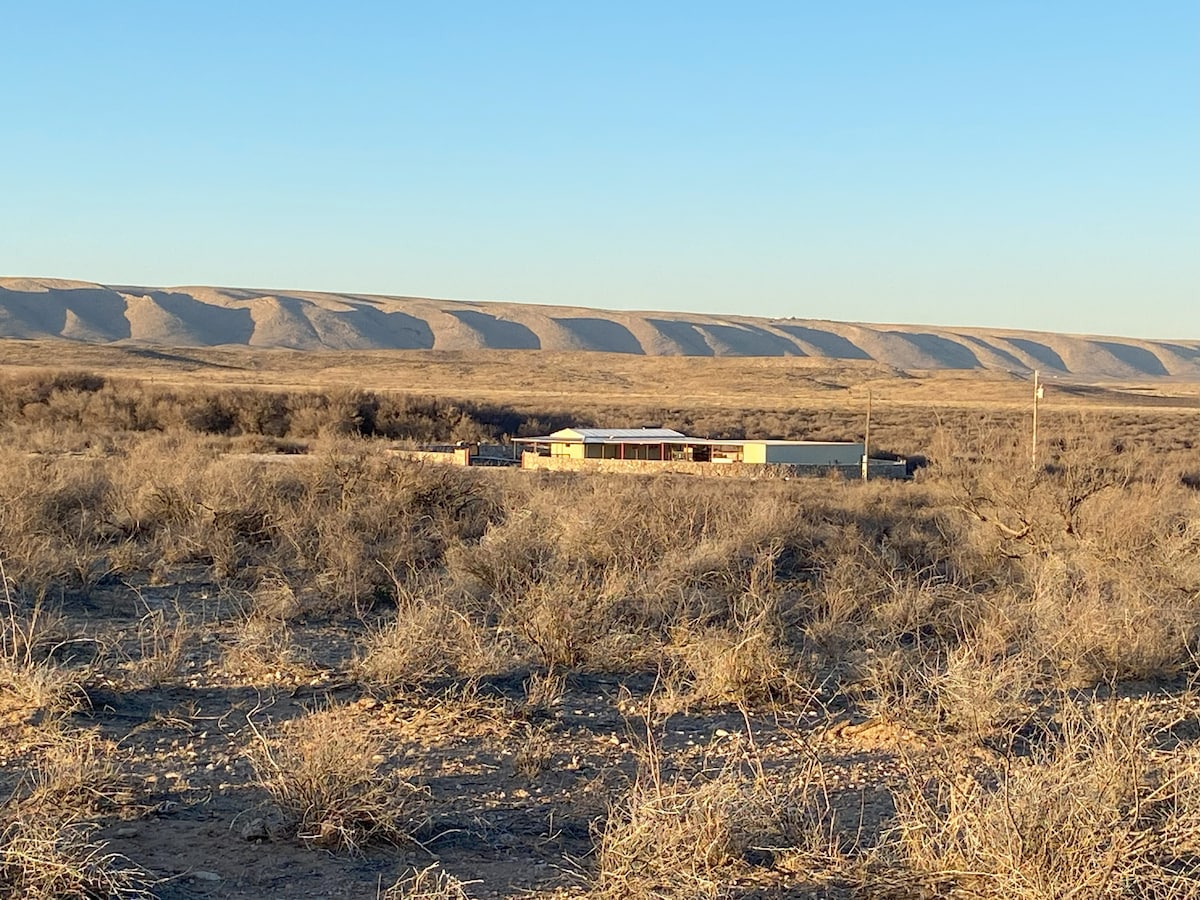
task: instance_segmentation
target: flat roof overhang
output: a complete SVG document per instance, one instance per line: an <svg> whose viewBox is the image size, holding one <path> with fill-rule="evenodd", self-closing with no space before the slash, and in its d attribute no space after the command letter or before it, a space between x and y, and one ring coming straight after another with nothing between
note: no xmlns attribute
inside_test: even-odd
<svg viewBox="0 0 1200 900"><path fill-rule="evenodd" d="M666 444L686 444L703 443L702 439L694 439L683 437L594 437L590 436L581 438L566 437L543 436L528 438L513 438L512 443L558 443L581 444L645 444L649 445Z"/></svg>

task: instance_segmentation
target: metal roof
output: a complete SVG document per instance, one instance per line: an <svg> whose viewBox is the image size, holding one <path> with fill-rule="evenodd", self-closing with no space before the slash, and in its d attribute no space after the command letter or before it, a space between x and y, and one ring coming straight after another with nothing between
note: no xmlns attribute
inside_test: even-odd
<svg viewBox="0 0 1200 900"><path fill-rule="evenodd" d="M571 442L594 443L675 443L694 440L679 432L671 429L661 428L608 429L596 428L569 428L557 431L550 435L525 438L513 438L514 442L529 443Z"/></svg>
<svg viewBox="0 0 1200 900"><path fill-rule="evenodd" d="M640 440L654 442L685 439L685 435L672 429L658 428L607 429L599 428L569 428L553 433L550 437L581 439L585 442L635 441Z"/></svg>

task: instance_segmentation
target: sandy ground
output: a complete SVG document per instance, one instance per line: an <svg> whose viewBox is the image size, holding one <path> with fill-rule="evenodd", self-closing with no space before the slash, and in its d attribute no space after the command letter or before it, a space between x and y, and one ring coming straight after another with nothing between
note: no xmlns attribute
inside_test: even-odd
<svg viewBox="0 0 1200 900"><path fill-rule="evenodd" d="M365 625L293 624L287 662L273 668L269 654L249 673L230 651L245 639L239 608L206 584L153 587L108 586L63 607L78 648L102 648L103 660L88 685L86 702L67 721L76 734L94 733L120 771L120 797L97 817L100 839L157 878L155 894L162 898L372 898L407 871L434 865L469 883L474 898L583 892L592 873L594 840L611 806L627 791L647 739L646 702L656 685L653 675L572 674L558 703L531 711L525 702L526 671L485 679L467 689L449 684L420 692L372 692L348 675L348 664ZM701 773L753 761L767 771L819 771L819 789L832 803L846 832L870 841L893 810L890 792L927 749L919 737L896 726L857 720L816 694L791 708L744 714L735 709L678 713L655 721L650 732L670 770ZM290 832L256 778L252 756L258 735L309 711L342 705L393 740L397 755L388 762L423 794L410 842L370 845L358 854L310 847ZM9 793L40 752L38 712L27 713L0 722L5 738L0 756L0 793ZM747 863L738 878L774 897L803 886L803 874L779 867L768 853ZM155 612L164 614L168 635L187 622L186 639L175 642L147 638L144 625Z"/></svg>

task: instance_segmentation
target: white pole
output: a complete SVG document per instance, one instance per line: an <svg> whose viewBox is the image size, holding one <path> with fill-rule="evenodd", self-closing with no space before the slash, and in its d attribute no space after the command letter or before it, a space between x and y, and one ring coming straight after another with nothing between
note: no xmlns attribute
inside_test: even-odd
<svg viewBox="0 0 1200 900"><path fill-rule="evenodd" d="M872 406L872 392L868 388L868 402L865 433L864 440L864 447L861 466L861 480L865 483L868 479L869 457L870 430Z"/></svg>
<svg viewBox="0 0 1200 900"><path fill-rule="evenodd" d="M1037 441L1038 419L1038 403L1042 394L1042 390L1039 384L1039 374L1038 370L1034 370L1033 377L1033 413L1032 428L1031 451L1031 467L1036 469L1037 461Z"/></svg>

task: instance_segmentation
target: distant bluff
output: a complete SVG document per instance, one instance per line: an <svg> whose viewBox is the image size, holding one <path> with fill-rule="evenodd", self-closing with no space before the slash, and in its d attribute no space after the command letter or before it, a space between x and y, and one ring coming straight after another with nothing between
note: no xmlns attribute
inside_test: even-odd
<svg viewBox="0 0 1200 900"><path fill-rule="evenodd" d="M1200 378L1200 340L1148 340L1009 330L906 325L871 325L796 318L781 319L671 312L633 312L501 302L474 302L351 294L202 287L154 287L116 286L42 278L0 278L0 337L190 347L233 345L304 350L404 349L409 350L533 349L697 356L790 356L873 361L902 370L985 368L1111 378Z"/></svg>

